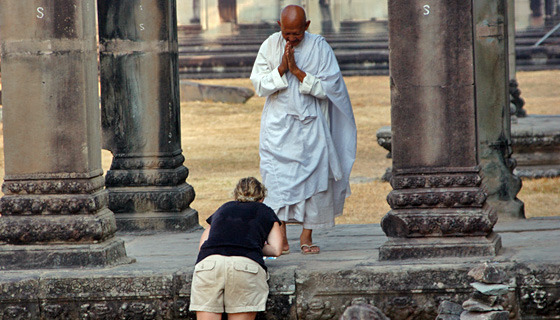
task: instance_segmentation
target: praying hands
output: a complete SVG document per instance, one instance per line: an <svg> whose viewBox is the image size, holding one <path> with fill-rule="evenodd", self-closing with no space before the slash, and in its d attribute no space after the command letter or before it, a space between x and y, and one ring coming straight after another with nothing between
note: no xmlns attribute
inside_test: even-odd
<svg viewBox="0 0 560 320"><path fill-rule="evenodd" d="M294 53L294 49L292 45L287 41L281 63L278 69L281 76L282 76L289 71L290 72L299 79L302 83L306 75L306 73L299 68L296 63Z"/></svg>

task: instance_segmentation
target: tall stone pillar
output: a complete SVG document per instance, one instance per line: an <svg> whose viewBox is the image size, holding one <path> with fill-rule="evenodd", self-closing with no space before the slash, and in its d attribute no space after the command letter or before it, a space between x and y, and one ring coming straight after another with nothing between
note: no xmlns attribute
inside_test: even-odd
<svg viewBox="0 0 560 320"><path fill-rule="evenodd" d="M192 5L193 16L190 21L191 23L196 24L200 24L200 15L201 11L200 0L193 0Z"/></svg>
<svg viewBox="0 0 560 320"><path fill-rule="evenodd" d="M507 9L508 43L508 59L509 67L508 65L509 75L509 80L516 79L516 52L515 35L516 31L515 14L515 0L507 0Z"/></svg>
<svg viewBox="0 0 560 320"><path fill-rule="evenodd" d="M109 192L109 208L115 212L119 230L186 230L198 225L198 213L189 207L195 196L193 188L186 181L188 170L183 164L184 160L181 148L176 4L175 0L128 0L124 1L98 0L98 15L99 27L103 147L111 151L114 157L111 167L106 176L106 186Z"/></svg>
<svg viewBox="0 0 560 320"><path fill-rule="evenodd" d="M95 4L93 0L1 0L0 5L0 25L2 52L2 72L5 174L2 190L4 195L0 200L0 269L21 269L101 266L128 262L123 241L114 237L116 226L114 215L107 207L107 199L101 168L101 143L95 29Z"/></svg>
<svg viewBox="0 0 560 320"><path fill-rule="evenodd" d="M453 256L492 256L497 254L501 246L501 237L493 232L493 227L497 220L497 212L487 204L487 197L481 186L480 164L477 125L477 100L476 63L473 34L474 27L473 2L460 0L389 0L389 45L390 49L392 145L393 167L391 183L394 190L387 197L392 210L382 219L381 225L389 239L380 249L379 258L383 260ZM480 32L490 34L492 29L477 28L474 37L480 36Z"/></svg>
<svg viewBox="0 0 560 320"><path fill-rule="evenodd" d="M508 8L508 0L475 0L473 9L474 27L476 36L474 42L476 98L479 147L479 154L483 179L482 183L488 196L488 202L490 206L497 210L500 221L525 218L523 202L516 198L521 188L521 179L513 174L516 163L512 156L510 106L510 60L511 49L516 50L513 42L510 47L509 42L516 40L508 35L513 31L508 23L513 17L507 13L514 8Z"/></svg>

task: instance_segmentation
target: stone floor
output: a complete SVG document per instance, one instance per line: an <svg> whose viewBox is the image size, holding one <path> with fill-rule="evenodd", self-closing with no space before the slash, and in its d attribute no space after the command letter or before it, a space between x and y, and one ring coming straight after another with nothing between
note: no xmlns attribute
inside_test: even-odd
<svg viewBox="0 0 560 320"><path fill-rule="evenodd" d="M522 319L560 319L560 216L499 223L493 229L502 236L503 249L498 257L430 259L420 259L396 262L378 261L378 249L387 239L378 224L356 225L339 225L331 229L314 232L314 241L322 247L319 255L302 255L298 249L300 226L288 225L288 236L292 245L290 254L266 261L270 272L271 299L267 319L338 319L342 311L353 299L365 297L368 302L377 305L395 320L405 310L409 315L401 319L430 319L438 309L430 299L442 300L442 295L452 300L469 293L467 271L482 260L500 264L511 273L516 283L512 285ZM30 320L40 316L46 319L67 319L56 315L65 309L69 320L75 315L83 319L95 319L112 308L123 319L129 319L124 314L138 312L161 315L153 319L192 319L192 313L187 312L190 280L197 253L198 242L202 229L186 233L118 234L125 242L128 256L136 259L135 263L107 268L10 271L0 272L0 319L7 319L8 311L28 312ZM432 295L431 299L419 298L422 294ZM322 316L311 315L320 311Z"/></svg>
<svg viewBox="0 0 560 320"><path fill-rule="evenodd" d="M317 255L303 255L299 253L299 234L302 228L297 225L288 225L288 236L291 246L291 253L280 257L274 260L265 260L271 274L282 268L292 267L327 270L331 269L337 270L357 264L370 266L403 265L410 265L442 263L436 259L426 260L414 260L397 262L378 261L378 249L387 239L379 224L365 224L363 225L338 225L331 229L314 231L314 242L321 246L321 253ZM536 218L510 222L498 223L493 230L501 235L503 248L500 255L491 260L496 261L532 261L560 263L560 217ZM115 271L120 269L156 272L166 270L170 271L193 266L196 259L198 242L202 229L190 233L150 234L140 236L132 235L119 235L125 240L128 256L136 258L137 263L131 265L115 267Z"/></svg>

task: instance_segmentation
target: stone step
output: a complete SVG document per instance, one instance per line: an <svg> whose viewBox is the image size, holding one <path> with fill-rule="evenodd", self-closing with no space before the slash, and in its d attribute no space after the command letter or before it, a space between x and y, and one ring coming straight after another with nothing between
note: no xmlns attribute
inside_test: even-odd
<svg viewBox="0 0 560 320"><path fill-rule="evenodd" d="M216 54L241 53L243 52L256 54L258 51L262 42L251 43L237 42L228 44L212 43L206 43L199 45L180 44L179 49L179 53L182 55L190 55L203 54L201 55ZM343 50L367 50L371 49L380 50L388 50L388 40L371 41L361 40L360 41L342 42L343 41L329 43L334 51Z"/></svg>
<svg viewBox="0 0 560 320"><path fill-rule="evenodd" d="M190 79L194 80L199 79L226 79L249 78L251 73L251 67L231 67L222 72L215 72L212 68L208 69L203 68L194 72L180 72L180 79ZM382 64L364 67L356 64L356 67L350 66L345 66L349 70L341 69L343 76L364 76L385 75L389 74L388 66Z"/></svg>
<svg viewBox="0 0 560 320"><path fill-rule="evenodd" d="M260 46L268 34L258 32L254 34L245 34L209 39L205 39L199 35L180 36L179 51L179 65L181 78L187 79L248 77ZM325 36L336 55L344 75L363 75L388 74L388 40L386 35L372 34L343 33L339 34L330 34ZM556 69L560 68L560 32L552 35L538 47L533 46L544 35L546 31L526 31L516 33L516 51L517 69L529 71L537 70Z"/></svg>

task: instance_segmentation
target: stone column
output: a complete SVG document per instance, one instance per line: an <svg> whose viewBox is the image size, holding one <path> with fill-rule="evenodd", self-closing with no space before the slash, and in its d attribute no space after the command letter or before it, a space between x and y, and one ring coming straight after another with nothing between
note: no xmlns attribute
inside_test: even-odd
<svg viewBox="0 0 560 320"><path fill-rule="evenodd" d="M326 34L333 33L334 31L332 18L331 11L330 0L319 0L319 8L321 15L321 32L322 34Z"/></svg>
<svg viewBox="0 0 560 320"><path fill-rule="evenodd" d="M193 17L191 18L190 22L194 24L200 24L200 15L201 11L200 4L200 0L191 0L193 1L192 4Z"/></svg>
<svg viewBox="0 0 560 320"><path fill-rule="evenodd" d="M387 197L392 210L382 219L381 225L389 240L380 248L379 259L384 260L454 256L492 256L497 254L501 246L501 237L492 231L497 219L496 211L487 204L486 195L481 186L479 151L477 140L477 91L473 31L473 2L457 0L433 0L429 1L409 0L389 0L389 36L392 108L391 112L393 169L391 183L394 190Z"/></svg>
<svg viewBox="0 0 560 320"><path fill-rule="evenodd" d="M106 177L106 186L109 192L109 206L115 213L119 230L186 230L198 225L198 213L189 207L195 196L193 188L187 183L188 169L183 165L184 159L181 148L177 29L175 0L128 0L124 1L98 0L98 15L99 27L103 147L113 152L114 158Z"/></svg>
<svg viewBox="0 0 560 320"><path fill-rule="evenodd" d="M0 5L0 25L2 52L2 72L5 174L2 190L4 195L0 200L0 269L20 269L99 266L130 262L126 255L123 241L114 237L116 227L114 215L107 207L107 198L101 168L101 144L95 28L95 4L93 0L1 0Z"/></svg>
<svg viewBox="0 0 560 320"><path fill-rule="evenodd" d="M509 80L516 79L516 52L515 35L516 31L515 14L515 0L507 0L507 9L508 43L508 62Z"/></svg>
<svg viewBox="0 0 560 320"><path fill-rule="evenodd" d="M517 163L512 158L511 135L509 76L510 65L509 61L510 47L508 43L516 40L507 36L510 32L508 21L508 0L475 0L473 10L476 36L474 40L476 98L479 148L479 154L483 179L482 183L488 196L488 204L497 210L501 221L524 218L524 204L516 197L521 188L521 179L512 173Z"/></svg>

